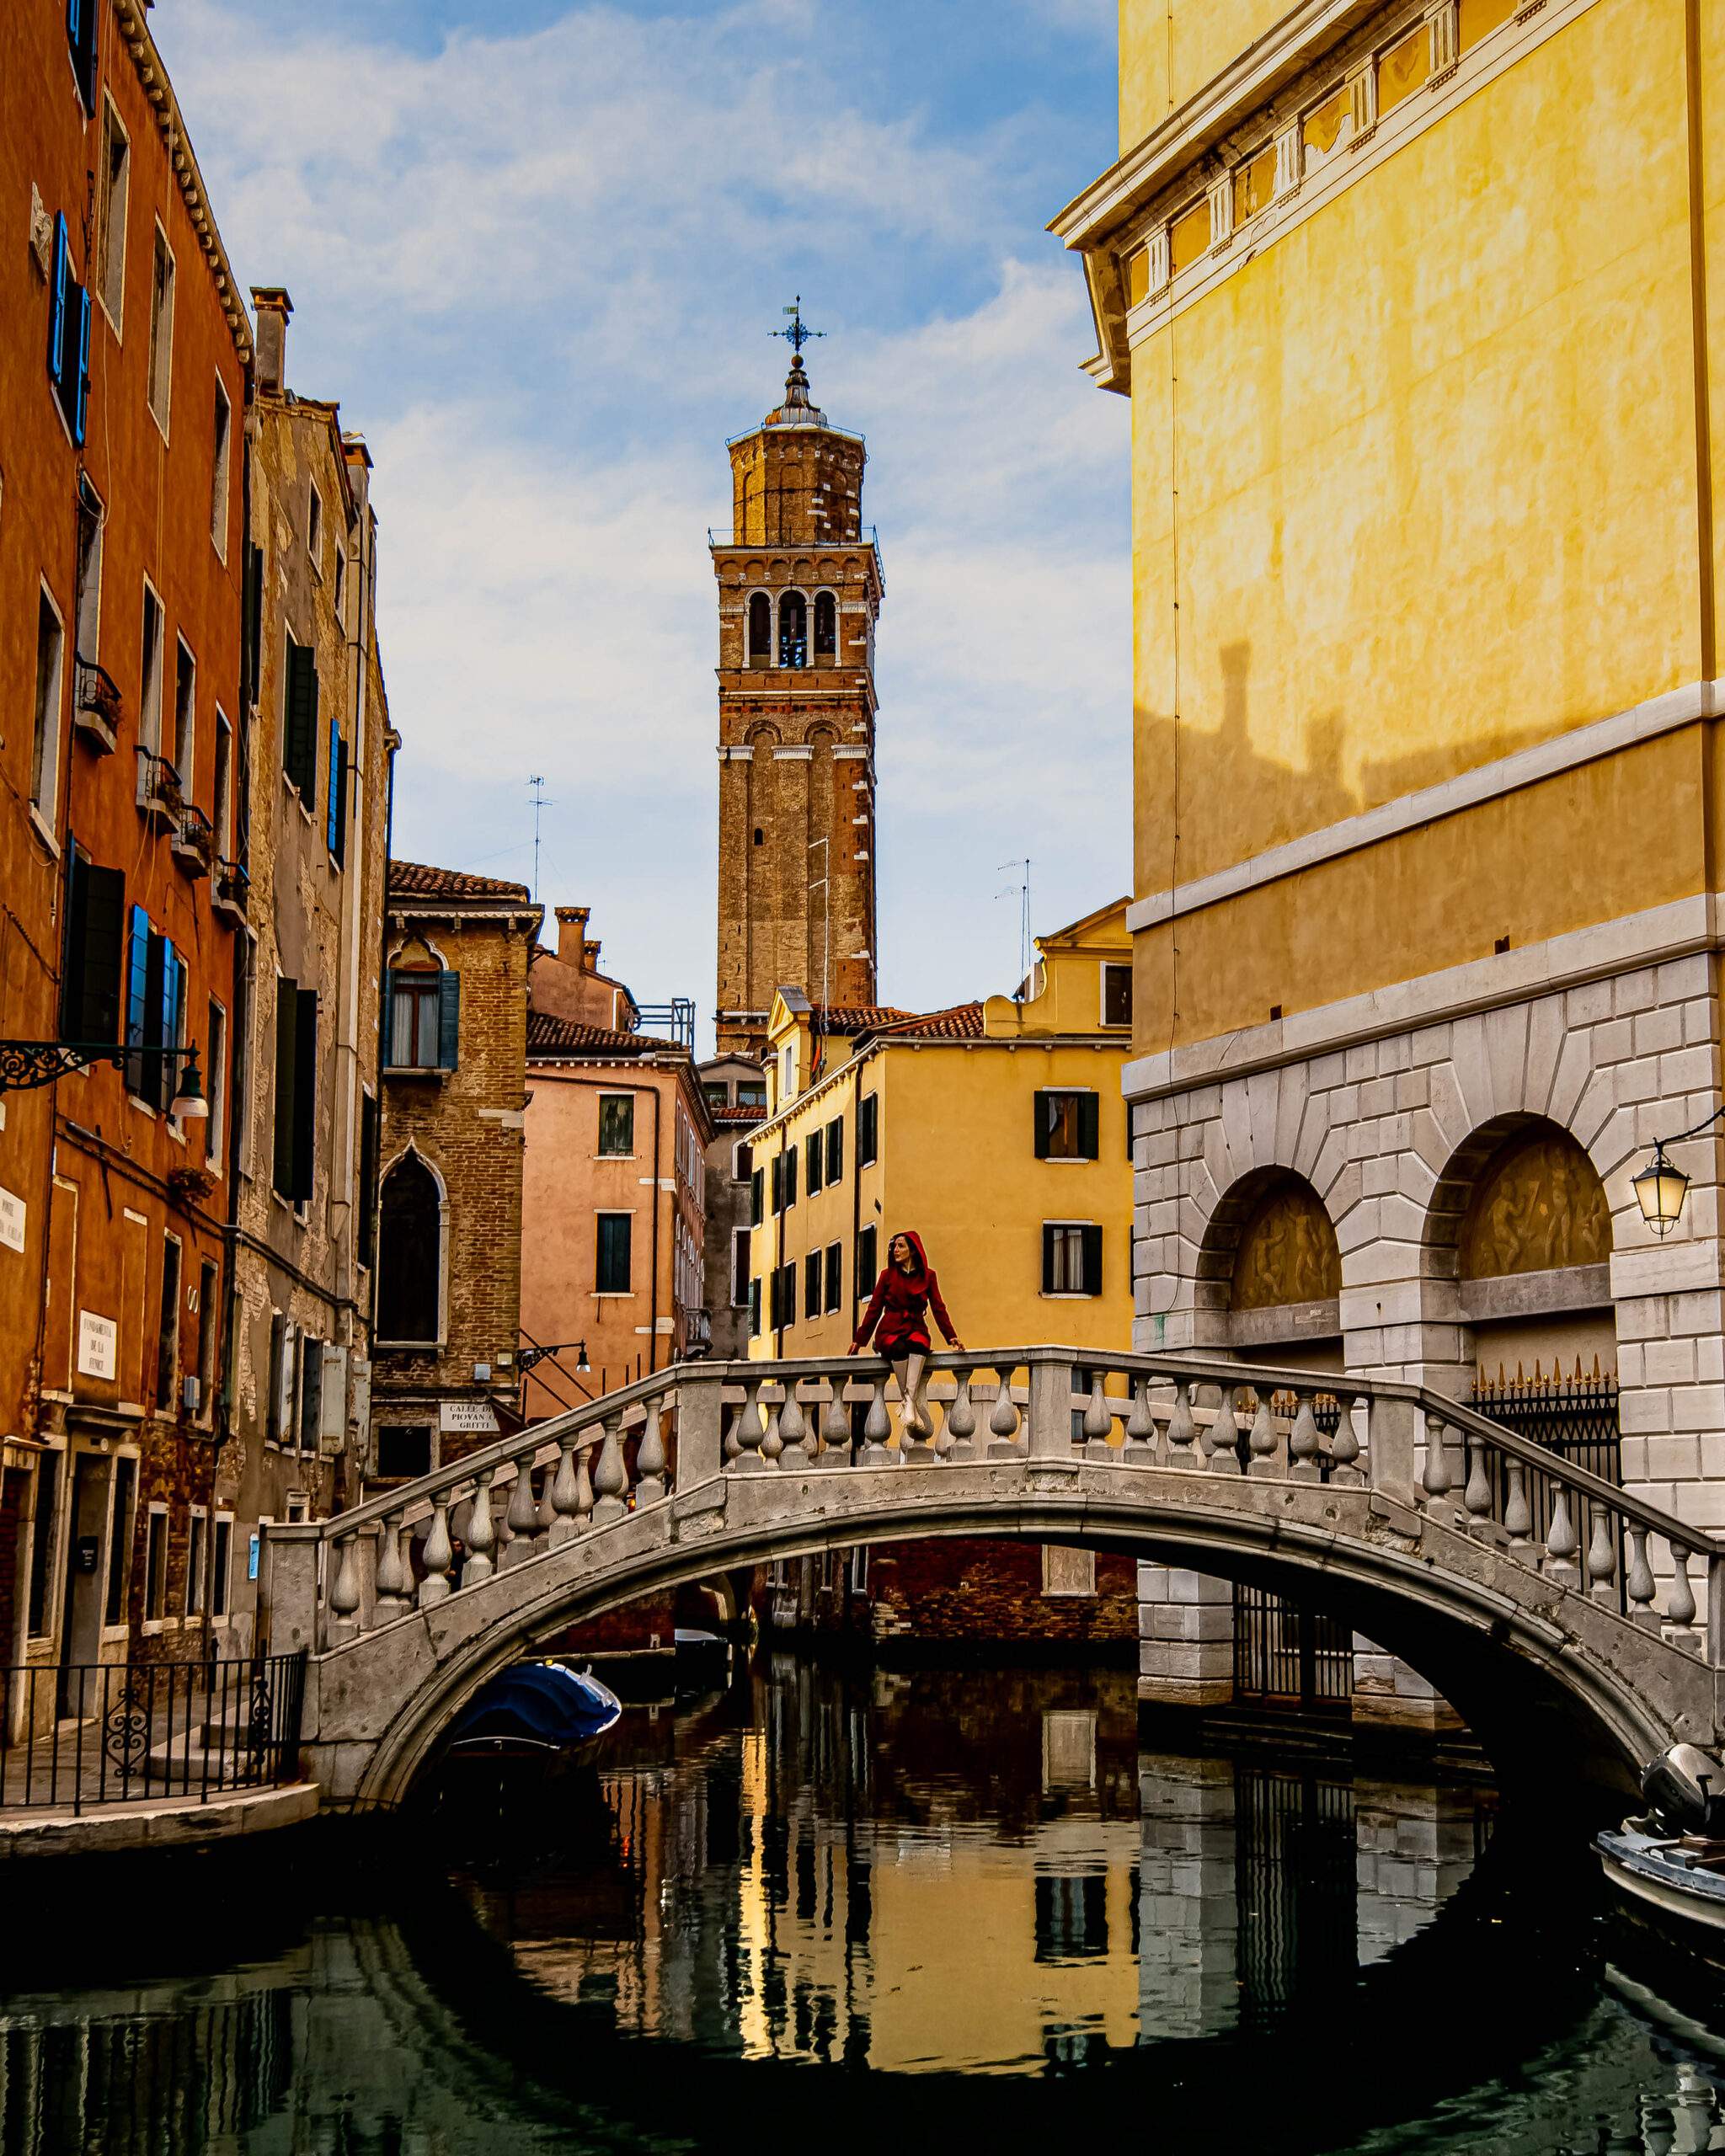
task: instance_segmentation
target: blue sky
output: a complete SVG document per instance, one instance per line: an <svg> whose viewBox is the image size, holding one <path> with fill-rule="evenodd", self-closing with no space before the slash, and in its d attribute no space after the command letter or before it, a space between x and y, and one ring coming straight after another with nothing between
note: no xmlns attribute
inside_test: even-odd
<svg viewBox="0 0 1725 2156"><path fill-rule="evenodd" d="M808 355L816 402L870 444L864 514L879 527L889 589L878 642L881 993L921 1009L1012 985L1018 913L1000 862L1030 855L1035 926L1056 927L1130 883L1130 584L1126 408L1077 371L1093 342L1079 270L1042 226L1112 155L1114 0L772 0L595 6L545 0L159 0L152 16L240 279L291 289L290 383L341 405L372 446L380 532L380 635L399 758L396 848L405 856L525 879L531 875L531 772L547 778L541 897L590 905L606 958L645 1001L691 994L711 1024L716 840L716 611L705 532L729 515L726 440L776 403L788 353L767 337L794 291L825 337Z"/></svg>

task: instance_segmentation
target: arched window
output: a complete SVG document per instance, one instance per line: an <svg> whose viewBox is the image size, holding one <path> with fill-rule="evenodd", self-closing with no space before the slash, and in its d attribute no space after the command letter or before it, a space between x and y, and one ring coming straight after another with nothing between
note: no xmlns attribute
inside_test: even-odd
<svg viewBox="0 0 1725 2156"><path fill-rule="evenodd" d="M790 590L781 598L779 613L779 665L802 668L808 665L807 606L802 593Z"/></svg>
<svg viewBox="0 0 1725 2156"><path fill-rule="evenodd" d="M765 665L771 663L772 616L771 603L766 592L756 592L750 598L748 616L748 657L750 664Z"/></svg>
<svg viewBox="0 0 1725 2156"><path fill-rule="evenodd" d="M814 612L814 646L816 660L835 658L836 641L836 605L834 595L829 591L821 591L816 595Z"/></svg>
<svg viewBox="0 0 1725 2156"><path fill-rule="evenodd" d="M434 1343L438 1340L442 1229L441 1197L437 1182L424 1161L411 1151L393 1166L383 1180L380 1198L377 1322L377 1338L389 1342Z"/></svg>

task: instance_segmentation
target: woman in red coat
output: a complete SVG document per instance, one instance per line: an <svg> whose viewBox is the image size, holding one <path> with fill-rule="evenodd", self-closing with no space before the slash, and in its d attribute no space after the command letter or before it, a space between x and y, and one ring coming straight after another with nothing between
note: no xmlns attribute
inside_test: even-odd
<svg viewBox="0 0 1725 2156"><path fill-rule="evenodd" d="M964 1352L942 1297L936 1273L929 1267L920 1236L915 1231L900 1231L889 1242L887 1266L881 1271L867 1310L847 1353L858 1354L873 1336L876 1350L892 1365L904 1403L903 1435L905 1439L932 1436L933 1426L923 1394L927 1359L932 1349L926 1315L930 1307L952 1350Z"/></svg>

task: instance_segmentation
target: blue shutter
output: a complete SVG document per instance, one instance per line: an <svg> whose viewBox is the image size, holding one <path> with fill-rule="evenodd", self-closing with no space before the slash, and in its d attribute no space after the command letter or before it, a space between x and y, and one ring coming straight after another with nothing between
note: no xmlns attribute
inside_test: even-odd
<svg viewBox="0 0 1725 2156"><path fill-rule="evenodd" d="M446 969L439 978L439 1067L452 1070L457 1067L458 1056L460 975L457 972Z"/></svg>
<svg viewBox="0 0 1725 2156"><path fill-rule="evenodd" d="M89 383L89 357L91 321L91 301L88 289L76 287L78 313L77 371L72 430L75 444L83 446L86 435Z"/></svg>
<svg viewBox="0 0 1725 2156"><path fill-rule="evenodd" d="M340 757L342 746L338 718L332 716L328 727L328 795L326 834L328 851L339 858L339 839L340 819Z"/></svg>
<svg viewBox="0 0 1725 2156"><path fill-rule="evenodd" d="M63 212L56 216L52 267L50 279L51 309L48 343L48 368L51 377L58 384L61 377L67 280L69 275L67 224Z"/></svg>

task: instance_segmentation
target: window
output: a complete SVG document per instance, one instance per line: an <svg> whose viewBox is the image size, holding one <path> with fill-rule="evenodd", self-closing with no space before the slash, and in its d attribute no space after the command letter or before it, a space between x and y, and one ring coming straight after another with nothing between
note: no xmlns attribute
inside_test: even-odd
<svg viewBox="0 0 1725 2156"><path fill-rule="evenodd" d="M340 732L339 719L332 715L328 729L328 794L326 819L326 846L337 869L344 867L347 779L347 745Z"/></svg>
<svg viewBox="0 0 1725 2156"><path fill-rule="evenodd" d="M224 386L218 377L215 385L211 525L212 542L220 560L227 562L230 510L230 480L229 457L232 408Z"/></svg>
<svg viewBox="0 0 1725 2156"><path fill-rule="evenodd" d="M104 1044L118 1042L125 922L125 878L122 871L97 867L75 841L67 845L64 947L62 961L61 1032L63 1040Z"/></svg>
<svg viewBox="0 0 1725 2156"><path fill-rule="evenodd" d="M456 1069L459 1042L459 974L448 969L402 969L389 972L390 999L389 1068L398 1070Z"/></svg>
<svg viewBox="0 0 1725 2156"><path fill-rule="evenodd" d="M40 590L30 795L33 806L51 830L56 817L63 674L64 638L61 621L45 586Z"/></svg>
<svg viewBox="0 0 1725 2156"><path fill-rule="evenodd" d="M807 1194L812 1197L821 1189L824 1158L824 1139L821 1131L810 1133L805 1142L805 1183Z"/></svg>
<svg viewBox="0 0 1725 2156"><path fill-rule="evenodd" d="M137 1464L132 1457L122 1454L115 1460L113 1498L110 1515L104 1622L111 1628L126 1622L130 1564L135 1523Z"/></svg>
<svg viewBox="0 0 1725 2156"><path fill-rule="evenodd" d="M432 1431L429 1426L379 1426L377 1435L377 1476L382 1480L412 1480L430 1473L432 1466Z"/></svg>
<svg viewBox="0 0 1725 2156"><path fill-rule="evenodd" d="M877 1252L878 1230L872 1225L862 1229L857 1237L855 1272L853 1285L853 1301L864 1301L872 1294L879 1275Z"/></svg>
<svg viewBox="0 0 1725 2156"><path fill-rule="evenodd" d="M842 1244L837 1241L828 1245L825 1253L824 1307L828 1315L839 1311L842 1305Z"/></svg>
<svg viewBox="0 0 1725 2156"><path fill-rule="evenodd" d="M155 227L151 296L150 335L147 378L147 398L150 408L165 436L168 427L171 392L175 264L160 225Z"/></svg>
<svg viewBox="0 0 1725 2156"><path fill-rule="evenodd" d="M225 1618L229 1612L233 1523L231 1515L218 1514L214 1521L211 1541L210 1614L213 1620Z"/></svg>
<svg viewBox="0 0 1725 2156"><path fill-rule="evenodd" d="M781 1284L779 1326L788 1328L795 1324L797 1314L797 1271L795 1262L792 1261L783 1265L779 1274Z"/></svg>
<svg viewBox="0 0 1725 2156"><path fill-rule="evenodd" d="M167 1597L168 1516L165 1505L152 1505L147 1514L144 1620L159 1622L164 1614Z"/></svg>
<svg viewBox="0 0 1725 2156"><path fill-rule="evenodd" d="M595 1288L599 1294L628 1294L631 1289L631 1273L633 1216L628 1213L600 1213L596 1217L596 1250Z"/></svg>
<svg viewBox="0 0 1725 2156"><path fill-rule="evenodd" d="M164 1239L158 1332L155 1396L158 1411L173 1412L177 1409L181 1246L178 1239L168 1235Z"/></svg>
<svg viewBox="0 0 1725 2156"><path fill-rule="evenodd" d="M259 692L262 651L264 555L263 548L247 541L244 550L244 566L242 596L242 698L248 708L255 706Z"/></svg>
<svg viewBox="0 0 1725 2156"><path fill-rule="evenodd" d="M317 728L318 711L318 680L312 648L299 643L290 632L286 633L286 662L284 691L283 770L308 810L315 804L317 785Z"/></svg>
<svg viewBox="0 0 1725 2156"><path fill-rule="evenodd" d="M1083 1223L1044 1223L1043 1229L1043 1294L1055 1295L1099 1295L1102 1291L1102 1230L1099 1225Z"/></svg>
<svg viewBox="0 0 1725 2156"><path fill-rule="evenodd" d="M435 1343L440 1334L442 1209L437 1182L425 1161L411 1151L393 1166L383 1180L380 1198L376 1331L380 1338L393 1342Z"/></svg>
<svg viewBox="0 0 1725 2156"><path fill-rule="evenodd" d="M131 1096L152 1108L163 1109L170 1103L178 1081L177 1057L148 1051L183 1046L188 972L169 938L153 929L142 906L131 906L128 933L126 1033L127 1085Z"/></svg>
<svg viewBox="0 0 1725 2156"><path fill-rule="evenodd" d="M752 1278L748 1283L749 1335L751 1339L759 1337L761 1331L761 1283L759 1278Z"/></svg>
<svg viewBox="0 0 1725 2156"><path fill-rule="evenodd" d="M104 310L118 334L122 325L129 185L129 140L111 102L104 101L104 137L99 176L101 193L95 283Z"/></svg>
<svg viewBox="0 0 1725 2156"><path fill-rule="evenodd" d="M323 564L322 542L322 498L315 483L308 483L308 503L307 531L308 551L314 568L321 575Z"/></svg>
<svg viewBox="0 0 1725 2156"><path fill-rule="evenodd" d="M751 1170L750 1178L750 1227L761 1225L765 1217L764 1208L764 1170L757 1166Z"/></svg>
<svg viewBox="0 0 1725 2156"><path fill-rule="evenodd" d="M1210 217L1208 197L1201 197L1171 224L1169 235L1171 274L1176 275L1200 258L1210 247Z"/></svg>
<svg viewBox="0 0 1725 2156"><path fill-rule="evenodd" d="M50 307L47 368L65 422L75 445L83 443L87 422L91 303L87 288L78 283L71 269L68 224L63 213L56 217L50 283Z"/></svg>
<svg viewBox="0 0 1725 2156"><path fill-rule="evenodd" d="M200 1265L196 1337L196 1372L200 1384L201 1412L207 1416L211 1409L219 1291L217 1267L207 1260Z"/></svg>
<svg viewBox="0 0 1725 2156"><path fill-rule="evenodd" d="M804 1258L804 1303L806 1315L811 1318L818 1316L822 1310L823 1270L823 1253L817 1250L809 1251Z"/></svg>
<svg viewBox="0 0 1725 2156"><path fill-rule="evenodd" d="M232 834L232 734L229 722L218 707L216 712L216 747L212 818L215 842L219 857L226 862L234 858Z"/></svg>
<svg viewBox="0 0 1725 2156"><path fill-rule="evenodd" d="M778 663L782 667L801 668L808 664L807 606L802 593L790 590L783 595L779 603L779 645Z"/></svg>
<svg viewBox="0 0 1725 2156"><path fill-rule="evenodd" d="M203 1075L209 1113L205 1121L205 1155L212 1173L221 1174L225 1126L227 1086L227 1014L220 1003L211 997L207 1010L207 1059Z"/></svg>
<svg viewBox="0 0 1725 2156"><path fill-rule="evenodd" d="M79 489L75 654L82 660L95 662L99 657L100 608L104 510L86 481L81 479Z"/></svg>
<svg viewBox="0 0 1725 2156"><path fill-rule="evenodd" d="M165 623L161 601L147 583L144 592L139 728L139 744L152 752L160 750Z"/></svg>
<svg viewBox="0 0 1725 2156"><path fill-rule="evenodd" d="M189 1619L202 1615L206 1592L208 1551L208 1517L206 1508L193 1505L190 1509L184 1610Z"/></svg>
<svg viewBox="0 0 1725 2156"><path fill-rule="evenodd" d="M634 1099L632 1094L601 1094L599 1100L598 1153L604 1157L633 1157L634 1145Z"/></svg>
<svg viewBox="0 0 1725 2156"><path fill-rule="evenodd" d="M347 562L344 550L338 546L334 552L334 564L333 610L339 623L344 623Z"/></svg>
<svg viewBox="0 0 1725 2156"><path fill-rule="evenodd" d="M703 1096L709 1105L714 1107L724 1107L729 1105L727 1084L723 1081L703 1081L702 1089Z"/></svg>
<svg viewBox="0 0 1725 2156"><path fill-rule="evenodd" d="M1035 1156L1039 1160L1096 1160L1098 1156L1098 1096L1093 1092L1072 1089L1042 1089L1034 1094L1034 1128Z"/></svg>
<svg viewBox="0 0 1725 2156"><path fill-rule="evenodd" d="M194 766L195 713L195 661L184 641L177 638L174 709L174 725L172 762L188 795L192 788Z"/></svg>
<svg viewBox="0 0 1725 2156"><path fill-rule="evenodd" d="M783 1155L780 1154L773 1156L771 1162L771 1191L772 1209L775 1215L783 1211Z"/></svg>
<svg viewBox="0 0 1725 2156"><path fill-rule="evenodd" d="M836 654L836 606L834 595L828 590L817 594L814 607L814 654L818 661L820 658L832 659Z"/></svg>
<svg viewBox="0 0 1725 2156"><path fill-rule="evenodd" d="M372 1265L376 1239L376 1194L379 1129L378 1102L369 1090L362 1094L360 1109L357 1242L358 1263L367 1269Z"/></svg>
<svg viewBox="0 0 1725 2156"><path fill-rule="evenodd" d="M318 992L312 989L302 990L292 979L278 976L276 984L273 1182L276 1193L298 1206L312 1196L316 1124Z"/></svg>
<svg viewBox="0 0 1725 2156"><path fill-rule="evenodd" d="M770 662L772 638L772 612L770 599L765 592L756 592L750 597L748 618L748 656L750 664L765 665Z"/></svg>
<svg viewBox="0 0 1725 2156"><path fill-rule="evenodd" d="M67 0L67 30L69 53L80 99L88 112L94 111L99 17L103 10L104 0Z"/></svg>
<svg viewBox="0 0 1725 2156"><path fill-rule="evenodd" d="M749 1303L750 1286L750 1234L747 1228L740 1228L733 1230L732 1246L732 1272L730 1300L734 1307L740 1307Z"/></svg>
<svg viewBox="0 0 1725 2156"><path fill-rule="evenodd" d="M295 1328L285 1313L272 1312L270 1353L269 1390L266 1436L270 1442L279 1444L291 1439L292 1433L292 1405L295 1395Z"/></svg>
<svg viewBox="0 0 1725 2156"><path fill-rule="evenodd" d="M857 1108L857 1165L858 1168L874 1163L878 1158L879 1133L879 1097L876 1093L862 1096Z"/></svg>
<svg viewBox="0 0 1725 2156"><path fill-rule="evenodd" d="M798 1194L798 1150L793 1142L787 1146L782 1156L783 1162L783 1206L787 1210L796 1203Z"/></svg>
<svg viewBox="0 0 1725 2156"><path fill-rule="evenodd" d="M1102 968L1102 1023L1106 1027L1130 1027L1133 1013L1133 971L1130 963L1104 962Z"/></svg>
<svg viewBox="0 0 1725 2156"><path fill-rule="evenodd" d="M843 1172L844 1123L842 1117L830 1121L825 1129L825 1179L829 1186L841 1182Z"/></svg>
<svg viewBox="0 0 1725 2156"><path fill-rule="evenodd" d="M318 1336L305 1334L301 1348L297 1433L298 1449L302 1454L317 1454L323 1411L323 1341Z"/></svg>
<svg viewBox="0 0 1725 2156"><path fill-rule="evenodd" d="M780 1101L782 1105L794 1097L795 1066L793 1046L787 1044L782 1051L780 1065Z"/></svg>
<svg viewBox="0 0 1725 2156"><path fill-rule="evenodd" d="M62 1454L48 1450L37 1457L27 1625L29 1637L49 1637L54 1628L56 1612L51 1589L53 1580L58 1495Z"/></svg>
<svg viewBox="0 0 1725 2156"><path fill-rule="evenodd" d="M766 1089L764 1082L739 1081L736 1087L736 1101L738 1105L764 1108L766 1105Z"/></svg>

